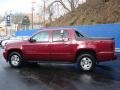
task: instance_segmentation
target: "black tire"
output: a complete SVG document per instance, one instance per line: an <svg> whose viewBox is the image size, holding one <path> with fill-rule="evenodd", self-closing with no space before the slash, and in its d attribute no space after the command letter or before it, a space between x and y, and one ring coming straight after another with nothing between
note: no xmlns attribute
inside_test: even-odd
<svg viewBox="0 0 120 90"><path fill-rule="evenodd" d="M17 68L21 67L23 63L22 56L20 53L16 52L12 52L12 54L11 52L8 58L9 63L11 67Z"/></svg>
<svg viewBox="0 0 120 90"><path fill-rule="evenodd" d="M94 70L94 69L96 65L96 60L94 56L95 55L93 55L90 53L82 53L84 54L80 54L77 58L77 63L79 68L83 71L90 71Z"/></svg>

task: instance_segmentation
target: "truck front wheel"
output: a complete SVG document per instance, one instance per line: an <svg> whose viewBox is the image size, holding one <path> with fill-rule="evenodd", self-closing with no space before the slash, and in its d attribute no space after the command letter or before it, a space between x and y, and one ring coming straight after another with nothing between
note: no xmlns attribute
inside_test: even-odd
<svg viewBox="0 0 120 90"><path fill-rule="evenodd" d="M96 64L95 59L95 58L92 54L86 53L85 54L81 54L77 57L78 65L79 66L81 70L86 71L90 71L94 69Z"/></svg>
<svg viewBox="0 0 120 90"><path fill-rule="evenodd" d="M22 58L21 54L20 54L17 52L14 52L10 53L10 54L8 58L9 63L12 67L17 68L21 66L22 64Z"/></svg>

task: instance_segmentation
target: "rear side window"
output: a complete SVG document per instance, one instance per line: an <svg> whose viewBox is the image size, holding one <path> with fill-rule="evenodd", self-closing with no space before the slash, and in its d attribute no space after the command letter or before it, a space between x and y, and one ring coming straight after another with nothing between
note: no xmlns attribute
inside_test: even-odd
<svg viewBox="0 0 120 90"><path fill-rule="evenodd" d="M69 38L69 35L68 31L64 31L63 38Z"/></svg>
<svg viewBox="0 0 120 90"><path fill-rule="evenodd" d="M57 31L53 31L53 39L54 43L56 41L63 41L64 38L68 38L69 34L67 31L63 31L63 35L61 35L61 30L55 30Z"/></svg>

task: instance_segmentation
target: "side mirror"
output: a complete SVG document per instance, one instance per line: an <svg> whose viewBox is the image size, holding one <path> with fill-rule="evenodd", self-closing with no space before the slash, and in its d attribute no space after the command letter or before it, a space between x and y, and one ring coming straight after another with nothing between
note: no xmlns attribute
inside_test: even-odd
<svg viewBox="0 0 120 90"><path fill-rule="evenodd" d="M27 40L30 42L32 43L37 41L36 40L31 38Z"/></svg>

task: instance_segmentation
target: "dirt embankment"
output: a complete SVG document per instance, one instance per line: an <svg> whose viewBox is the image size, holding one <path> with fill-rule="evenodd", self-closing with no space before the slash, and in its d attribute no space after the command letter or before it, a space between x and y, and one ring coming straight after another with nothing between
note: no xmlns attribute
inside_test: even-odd
<svg viewBox="0 0 120 90"><path fill-rule="evenodd" d="M72 12L65 14L67 15L62 16L54 21L46 25L49 26L66 26L71 25L69 26L76 25L83 25L98 24L114 23L120 23L120 0L88 0L87 2L81 5L75 10Z"/></svg>

